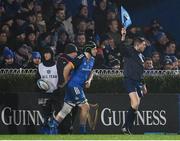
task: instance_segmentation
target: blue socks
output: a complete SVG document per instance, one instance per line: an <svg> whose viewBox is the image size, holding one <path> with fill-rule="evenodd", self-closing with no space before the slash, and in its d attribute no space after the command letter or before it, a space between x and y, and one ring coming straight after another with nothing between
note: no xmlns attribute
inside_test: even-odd
<svg viewBox="0 0 180 141"><path fill-rule="evenodd" d="M80 124L80 134L86 134L86 124Z"/></svg>
<svg viewBox="0 0 180 141"><path fill-rule="evenodd" d="M49 134L58 134L59 133L58 129L59 123L57 120L53 119L50 119L52 120L48 121L49 130Z"/></svg>
<svg viewBox="0 0 180 141"><path fill-rule="evenodd" d="M59 126L59 122L57 120L53 119L52 119L48 122L48 126L52 128L57 127Z"/></svg>

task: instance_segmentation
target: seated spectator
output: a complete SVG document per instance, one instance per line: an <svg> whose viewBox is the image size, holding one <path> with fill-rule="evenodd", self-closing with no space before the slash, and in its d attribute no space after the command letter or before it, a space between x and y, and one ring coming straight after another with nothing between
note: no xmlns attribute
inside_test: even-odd
<svg viewBox="0 0 180 141"><path fill-rule="evenodd" d="M37 28L41 35L41 33L43 33L47 31L46 27L46 23L44 19L43 18L42 12L38 12L36 15L36 24Z"/></svg>
<svg viewBox="0 0 180 141"><path fill-rule="evenodd" d="M32 58L31 63L30 61L26 68L31 69L37 69L39 64L41 63L41 54L38 52L32 52Z"/></svg>
<svg viewBox="0 0 180 141"><path fill-rule="evenodd" d="M80 19L78 23L77 23L75 32L76 34L81 33L85 34L87 29L87 21L85 19L81 19L81 21Z"/></svg>
<svg viewBox="0 0 180 141"><path fill-rule="evenodd" d="M170 57L173 63L173 70L179 70L179 65L178 67L179 63L178 65L178 59L174 56L172 56Z"/></svg>
<svg viewBox="0 0 180 141"><path fill-rule="evenodd" d="M172 60L167 58L167 59L164 60L163 69L166 70L172 70L173 68L173 64Z"/></svg>
<svg viewBox="0 0 180 141"><path fill-rule="evenodd" d="M16 61L22 68L26 68L31 59L32 55L32 48L31 47L24 44L25 45L23 45L17 49L15 56Z"/></svg>
<svg viewBox="0 0 180 141"><path fill-rule="evenodd" d="M112 8L108 8L106 16L107 21L109 21L117 18L117 16L118 16L115 8L111 7Z"/></svg>
<svg viewBox="0 0 180 141"><path fill-rule="evenodd" d="M7 46L5 49L4 47L3 54L3 59L4 57L3 62L0 67L0 68L7 69L17 69L21 67L16 63L14 58L14 54L11 49L10 50Z"/></svg>
<svg viewBox="0 0 180 141"><path fill-rule="evenodd" d="M38 50L37 47L37 46L36 42L37 44L36 39L36 35L35 31L30 28L26 33L26 45L30 47L31 47L31 48L33 51Z"/></svg>
<svg viewBox="0 0 180 141"><path fill-rule="evenodd" d="M44 49L49 47L51 42L51 38L50 33L46 32L42 34L38 37L37 42L38 46L37 44L38 47L37 51L42 52Z"/></svg>
<svg viewBox="0 0 180 141"><path fill-rule="evenodd" d="M10 45L13 49L14 50L16 51L18 48L25 44L26 40L25 42L26 37L25 30L20 28L19 28L17 29L16 30L16 31L14 35L14 39L13 37L11 41L10 40Z"/></svg>
<svg viewBox="0 0 180 141"><path fill-rule="evenodd" d="M152 57L153 65L155 70L159 70L162 69L161 60L160 53L156 51L152 53Z"/></svg>
<svg viewBox="0 0 180 141"><path fill-rule="evenodd" d="M95 23L93 19L88 19L87 23L86 34L86 40L89 41L95 41L96 43L97 39L98 37L99 39L99 35L96 33L95 28Z"/></svg>
<svg viewBox="0 0 180 141"><path fill-rule="evenodd" d="M75 43L78 48L78 50L79 52L83 52L83 48L86 42L86 38L84 33L81 33L77 34L75 39Z"/></svg>
<svg viewBox="0 0 180 141"><path fill-rule="evenodd" d="M145 70L153 70L154 69L153 64L153 62L151 58L145 58L144 67Z"/></svg>
<svg viewBox="0 0 180 141"><path fill-rule="evenodd" d="M171 41L167 43L166 46L164 54L164 55L168 56L166 55L171 56L177 56L175 55L176 51L176 43L173 41Z"/></svg>
<svg viewBox="0 0 180 141"><path fill-rule="evenodd" d="M60 32L59 33L56 49L55 54L56 56L60 54L60 53L64 53L65 47L69 42L70 42L68 33L64 30L63 30Z"/></svg>
<svg viewBox="0 0 180 141"><path fill-rule="evenodd" d="M10 29L9 25L5 24L3 24L1 28L2 31L6 33L7 37L10 37L11 35Z"/></svg>
<svg viewBox="0 0 180 141"><path fill-rule="evenodd" d="M112 37L114 41L116 46L119 46L121 42L120 38L121 40L121 35L119 31L119 26L118 28L119 24L118 26L118 20L115 19L110 21L109 20L108 25L109 28L108 35Z"/></svg>
<svg viewBox="0 0 180 141"><path fill-rule="evenodd" d="M104 54L104 58L105 64L108 69L120 69L120 64L121 66L120 60L120 56L118 55L120 55L118 51L117 50L116 45L115 47L115 43L113 39L114 38L112 38L107 35L105 36L108 36L103 38L107 39L107 44L105 39L105 45L104 43L105 47L103 49Z"/></svg>
<svg viewBox="0 0 180 141"><path fill-rule="evenodd" d="M88 6L86 5L80 5L79 11L77 15L72 18L73 27L74 31L77 31L77 26L80 22L82 20L86 20L84 21L88 20Z"/></svg>
<svg viewBox="0 0 180 141"><path fill-rule="evenodd" d="M155 49L162 54L163 54L164 51L166 47L166 45L169 41L169 39L166 34L167 33L161 32L159 32L154 35L156 43L155 44Z"/></svg>
<svg viewBox="0 0 180 141"><path fill-rule="evenodd" d="M180 58L178 56L178 70L180 70Z"/></svg>

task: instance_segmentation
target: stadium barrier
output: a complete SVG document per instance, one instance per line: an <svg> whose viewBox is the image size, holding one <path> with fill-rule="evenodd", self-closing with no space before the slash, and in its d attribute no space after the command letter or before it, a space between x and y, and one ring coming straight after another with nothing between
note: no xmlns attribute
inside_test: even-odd
<svg viewBox="0 0 180 141"><path fill-rule="evenodd" d="M31 93L27 92L19 93L15 92L13 93L1 93L0 104L0 134L38 134L42 123L43 123L42 110L43 99L39 97L43 94L35 92ZM180 123L179 118L179 95L165 94L159 94L153 95L149 94L143 98L141 105L139 109L138 116L135 122L135 127L132 133L140 134L152 132L169 133L178 133L180 128L179 127ZM119 94L107 93L103 95L96 93L87 93L87 97L89 101L90 105L90 112L88 120L88 132L91 134L119 134L121 133L120 129L125 120L125 115L126 111L129 107L128 96L124 94ZM79 133L79 119L77 115L74 125L73 133ZM55 103L56 112L60 111L58 106L62 101L58 102L60 103ZM57 99L61 99L61 96L58 92L56 95Z"/></svg>
<svg viewBox="0 0 180 141"><path fill-rule="evenodd" d="M41 94L36 88L36 82L34 81L36 70L16 69L18 70L0 70L0 130L0 134L14 134L18 133L27 134L34 134L39 133L40 126L43 122L41 104L43 104L43 100L39 98ZM164 71L159 70L155 71L145 71L145 82L147 83L149 90L149 94L143 98L140 108L140 112L138 112L138 117L135 123L135 128L134 133L140 134L149 132L174 133L179 132L180 126L180 104L180 96L179 98L180 90L179 86L180 82L180 73L176 71ZM125 120L125 113L129 106L128 97L124 90L122 81L123 71L119 70L95 70L95 77L91 89L86 91L91 107L90 114L88 119L89 133L105 134L116 133L120 133L120 128ZM78 116L75 123L74 133L78 133ZM58 106L61 102L56 105L56 111L59 111ZM62 96L57 92L57 99Z"/></svg>
<svg viewBox="0 0 180 141"><path fill-rule="evenodd" d="M0 69L0 91L3 92L12 92L16 91L23 92L37 92L35 79L35 75L37 70L21 69ZM147 84L148 90L149 92L154 93L176 93L180 92L180 86L179 88L180 80L180 71L158 70L153 70L149 71L145 71L145 83ZM99 70L95 70L94 72L95 76L92 84L90 89L88 89L88 92L91 93L125 93L122 80L123 78L123 71L121 70L105 70L101 69Z"/></svg>

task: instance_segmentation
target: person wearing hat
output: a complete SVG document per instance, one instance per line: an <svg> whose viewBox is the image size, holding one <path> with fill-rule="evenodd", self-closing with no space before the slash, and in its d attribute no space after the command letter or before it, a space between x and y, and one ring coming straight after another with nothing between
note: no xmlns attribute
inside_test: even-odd
<svg viewBox="0 0 180 141"><path fill-rule="evenodd" d="M97 52L96 45L94 42L90 41L84 45L84 52L76 57L74 61L67 64L64 69L64 78L66 85L66 89L65 93L64 104L62 108L58 114L56 115L54 119L49 122L49 127L52 127L57 128L62 122L66 116L70 113L73 108L73 107L77 106L80 110L80 133L85 135L86 131L86 124L88 116L89 110L90 109L83 89L84 87L88 88L90 87L93 76L92 70L93 68L95 59L93 58L95 57ZM51 132L55 134L57 133L55 132Z"/></svg>
<svg viewBox="0 0 180 141"><path fill-rule="evenodd" d="M163 69L166 70L172 70L173 68L173 62L171 58L170 57L166 57L164 60L164 64Z"/></svg>
<svg viewBox="0 0 180 141"><path fill-rule="evenodd" d="M41 56L40 52L35 52L37 51L33 52L32 53L32 60L27 66L27 68L32 69L37 69L39 64L41 63Z"/></svg>
<svg viewBox="0 0 180 141"><path fill-rule="evenodd" d="M4 57L3 62L0 66L0 68L9 69L17 69L21 67L16 63L14 58L14 54L11 49L10 49L7 47L5 47L3 51L3 59Z"/></svg>

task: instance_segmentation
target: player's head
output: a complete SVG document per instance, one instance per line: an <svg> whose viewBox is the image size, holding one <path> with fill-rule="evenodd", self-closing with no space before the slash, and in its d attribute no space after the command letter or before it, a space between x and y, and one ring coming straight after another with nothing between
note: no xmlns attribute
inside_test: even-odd
<svg viewBox="0 0 180 141"><path fill-rule="evenodd" d="M143 37L136 37L134 40L134 47L137 51L142 52L143 52L148 45L148 44L147 40Z"/></svg>
<svg viewBox="0 0 180 141"><path fill-rule="evenodd" d="M84 52L87 52L91 54L91 56L96 56L97 51L96 44L92 41L90 41L86 43L84 47Z"/></svg>
<svg viewBox="0 0 180 141"><path fill-rule="evenodd" d="M73 58L75 58L77 55L78 50L75 44L71 43L70 43L66 45L65 48L65 53L72 57Z"/></svg>

